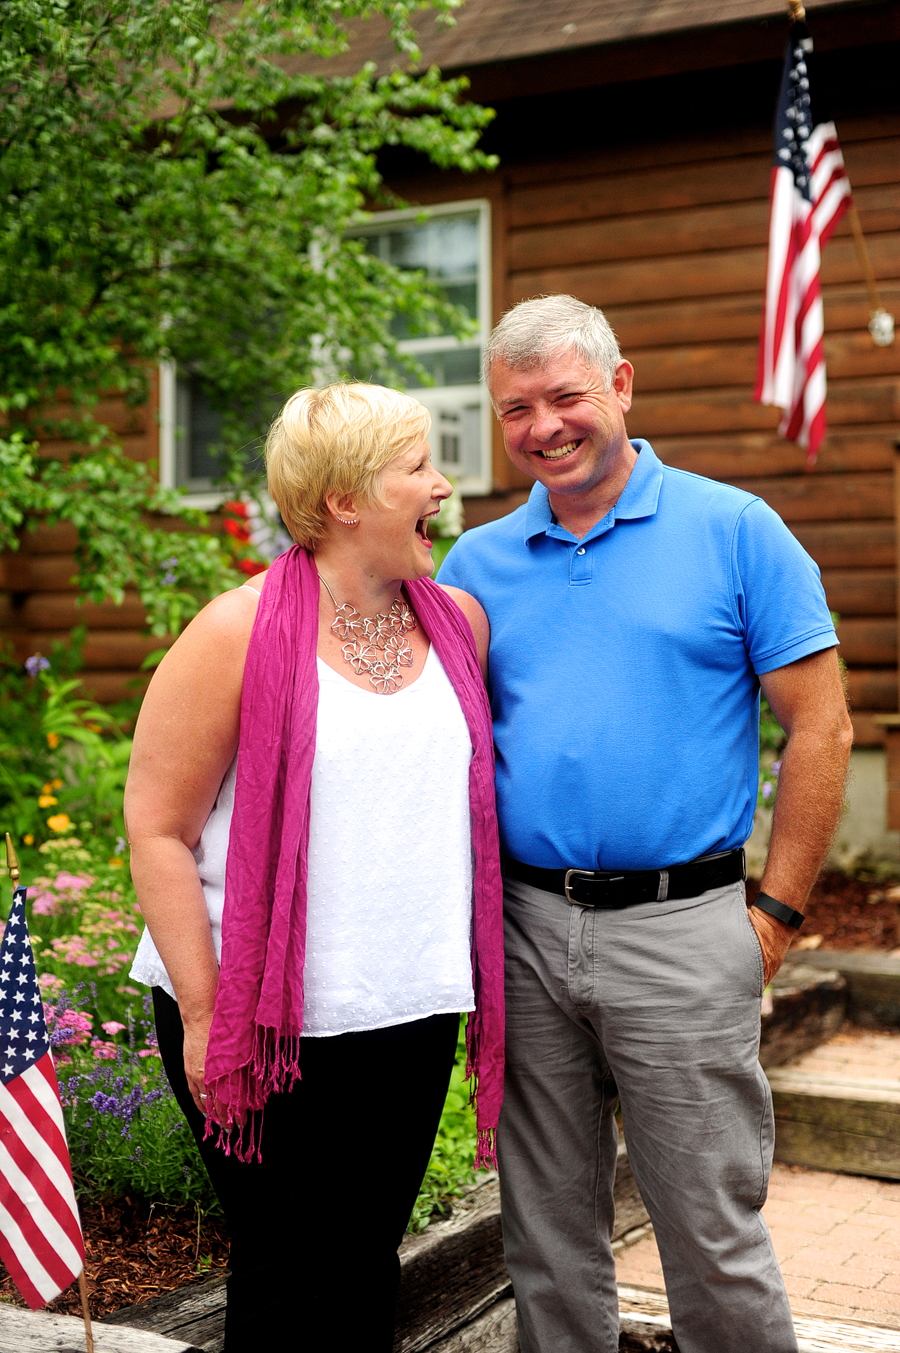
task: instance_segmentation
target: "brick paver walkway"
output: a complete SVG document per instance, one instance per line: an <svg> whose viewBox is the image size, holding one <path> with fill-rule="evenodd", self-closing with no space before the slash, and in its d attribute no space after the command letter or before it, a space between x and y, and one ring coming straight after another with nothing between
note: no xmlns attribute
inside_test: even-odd
<svg viewBox="0 0 900 1353"><path fill-rule="evenodd" d="M795 1315L850 1317L900 1329L900 1184L776 1164L773 1169L768 1198L763 1214L769 1225ZM792 1063L798 1069L863 1078L900 1079L900 1035L845 1029L828 1043ZM617 1252L617 1276L620 1283L660 1288L665 1285L653 1232Z"/></svg>

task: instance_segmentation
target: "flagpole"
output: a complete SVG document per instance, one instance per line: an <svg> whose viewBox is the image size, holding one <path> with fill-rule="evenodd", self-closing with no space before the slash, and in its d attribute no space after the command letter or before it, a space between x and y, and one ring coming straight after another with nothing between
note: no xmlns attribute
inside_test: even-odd
<svg viewBox="0 0 900 1353"><path fill-rule="evenodd" d="M868 250L855 204L852 200L847 212L861 268L866 282L871 309L868 328L874 342L877 346L890 346L894 340L894 317L887 313L882 304ZM802 0L787 0L791 23L803 21L807 15Z"/></svg>
<svg viewBox="0 0 900 1353"><path fill-rule="evenodd" d="M95 1353L84 1268L83 1266L78 1279L81 1299L86 1341L86 1353ZM7 870L15 893L18 887L20 878L20 867L10 833L5 832Z"/></svg>
<svg viewBox="0 0 900 1353"><path fill-rule="evenodd" d="M78 1280L81 1299L86 1341L86 1353L94 1353L94 1344L92 1334L91 1321L84 1267L82 1268Z"/></svg>

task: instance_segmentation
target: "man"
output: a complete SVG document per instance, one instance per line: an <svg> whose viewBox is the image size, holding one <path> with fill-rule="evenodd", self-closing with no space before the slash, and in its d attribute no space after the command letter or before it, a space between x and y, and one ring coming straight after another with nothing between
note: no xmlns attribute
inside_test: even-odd
<svg viewBox="0 0 900 1353"><path fill-rule="evenodd" d="M773 511L748 493L662 466L647 441L629 441L625 426L634 375L602 313L570 297L552 296L519 304L500 321L486 349L486 377L511 461L537 481L526 506L459 539L440 576L478 597L491 622L490 669L505 880L507 967L507 1081L498 1137L506 1254L517 1302L521 1353L613 1353L619 1345L612 1230L618 1101L631 1163L659 1244L680 1353L793 1353L797 1348L787 1298L760 1209L765 1199L774 1138L771 1097L758 1061L760 997L783 959L838 819L851 735L835 649L837 642L816 567ZM758 776L758 700L760 686L787 735L762 898L748 913L744 895L742 846L752 827Z"/></svg>

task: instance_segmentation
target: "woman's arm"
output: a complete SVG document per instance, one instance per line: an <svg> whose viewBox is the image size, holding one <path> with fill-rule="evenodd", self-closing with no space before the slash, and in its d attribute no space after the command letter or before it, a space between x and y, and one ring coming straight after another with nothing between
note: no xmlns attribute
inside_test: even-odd
<svg viewBox="0 0 900 1353"><path fill-rule="evenodd" d="M470 594L454 586L438 584L457 604L466 616L472 629L479 657L483 678L487 683L488 661L488 654L490 639L490 625L486 614L480 603Z"/></svg>
<svg viewBox="0 0 900 1353"><path fill-rule="evenodd" d="M138 719L125 797L125 818L130 845L132 874L142 913L174 988L185 1030L185 1066L192 1095L202 1112L203 1070L219 972L203 894L192 848L196 846L237 747L243 670L257 602L245 589L236 589L215 599L196 617L166 655L151 681Z"/></svg>

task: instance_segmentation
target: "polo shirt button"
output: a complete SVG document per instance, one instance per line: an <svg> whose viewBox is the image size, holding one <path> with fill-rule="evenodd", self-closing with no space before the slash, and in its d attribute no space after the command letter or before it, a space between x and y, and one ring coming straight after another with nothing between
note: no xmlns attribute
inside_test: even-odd
<svg viewBox="0 0 900 1353"><path fill-rule="evenodd" d="M586 551L584 547L581 547L575 552L579 555L584 555Z"/></svg>

